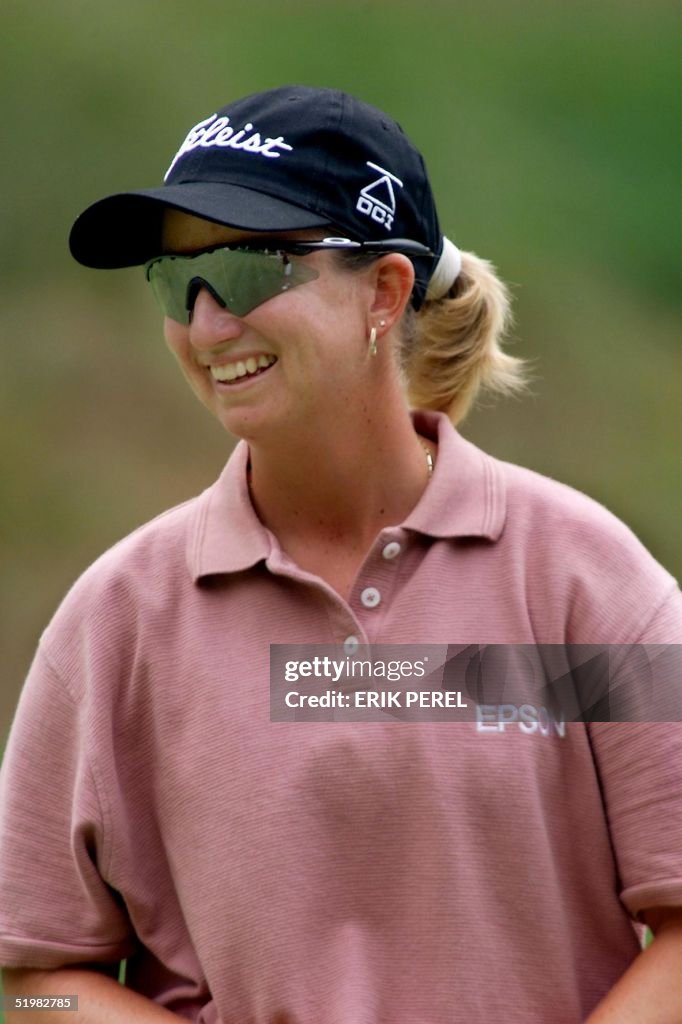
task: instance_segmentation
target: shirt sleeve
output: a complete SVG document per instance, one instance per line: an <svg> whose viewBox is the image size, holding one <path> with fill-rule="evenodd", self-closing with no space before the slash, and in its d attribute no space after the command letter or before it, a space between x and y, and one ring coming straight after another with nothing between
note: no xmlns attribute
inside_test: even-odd
<svg viewBox="0 0 682 1024"><path fill-rule="evenodd" d="M121 898L106 882L107 834L100 797L86 754L85 723L81 709L40 648L23 689L0 773L0 965L50 969L77 963L114 961L128 956L135 947L134 934Z"/></svg>
<svg viewBox="0 0 682 1024"><path fill-rule="evenodd" d="M682 722L679 713L682 702L682 694L675 701L667 700L665 705L674 711L669 721L592 723L588 728L601 785L605 808L620 878L620 898L634 918L643 910L657 906L682 907ZM640 644L674 644L676 650L666 664L679 665L682 651L682 596L676 587L655 612L638 640ZM667 673L664 682L668 688L673 681ZM682 692L682 677L678 683Z"/></svg>

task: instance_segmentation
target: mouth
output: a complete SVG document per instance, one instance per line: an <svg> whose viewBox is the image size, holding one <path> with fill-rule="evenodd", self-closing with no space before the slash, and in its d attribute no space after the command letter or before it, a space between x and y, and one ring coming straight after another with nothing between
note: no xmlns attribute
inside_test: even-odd
<svg viewBox="0 0 682 1024"><path fill-rule="evenodd" d="M213 380L221 384L232 384L256 377L266 372L277 360L276 356L262 354L256 357L252 356L245 359L209 367L209 371Z"/></svg>

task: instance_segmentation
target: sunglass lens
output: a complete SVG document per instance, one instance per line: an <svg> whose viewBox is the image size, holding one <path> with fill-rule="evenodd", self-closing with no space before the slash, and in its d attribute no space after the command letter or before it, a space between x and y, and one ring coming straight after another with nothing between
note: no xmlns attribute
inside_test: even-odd
<svg viewBox="0 0 682 1024"><path fill-rule="evenodd" d="M221 248L192 256L164 256L150 262L146 267L147 277L164 313L172 319L184 324L189 322L191 309L202 281L208 285L211 293L235 316L244 316L268 299L319 277L319 272L299 260L282 253Z"/></svg>

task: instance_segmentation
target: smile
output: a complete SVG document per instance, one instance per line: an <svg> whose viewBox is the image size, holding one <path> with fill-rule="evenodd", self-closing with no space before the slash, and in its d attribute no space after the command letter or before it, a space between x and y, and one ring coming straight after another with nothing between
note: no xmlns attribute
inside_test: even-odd
<svg viewBox="0 0 682 1024"><path fill-rule="evenodd" d="M210 367L210 373L213 379L221 383L230 382L247 377L255 376L266 370L277 361L276 356L263 354L257 357L252 357L230 363Z"/></svg>

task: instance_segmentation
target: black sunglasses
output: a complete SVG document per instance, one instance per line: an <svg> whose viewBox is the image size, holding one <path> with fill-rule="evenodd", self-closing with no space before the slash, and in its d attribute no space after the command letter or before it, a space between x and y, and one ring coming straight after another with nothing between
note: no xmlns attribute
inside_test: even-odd
<svg viewBox="0 0 682 1024"><path fill-rule="evenodd" d="M408 239L387 239L359 242L346 238L331 237L320 240L292 240L275 238L224 244L189 254L167 254L152 259L145 266L146 275L164 313L177 322L189 324L198 289L206 286L218 303L238 316L243 316L274 296L319 277L319 272L313 268L289 258L326 250L342 250L355 253L382 254L398 252L408 255L434 255L428 247Z"/></svg>

